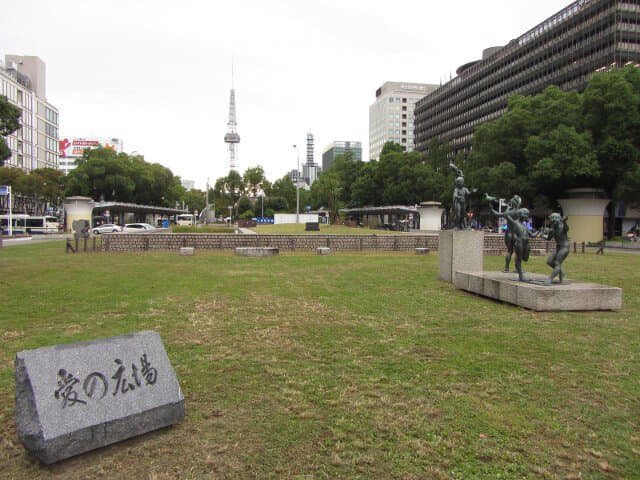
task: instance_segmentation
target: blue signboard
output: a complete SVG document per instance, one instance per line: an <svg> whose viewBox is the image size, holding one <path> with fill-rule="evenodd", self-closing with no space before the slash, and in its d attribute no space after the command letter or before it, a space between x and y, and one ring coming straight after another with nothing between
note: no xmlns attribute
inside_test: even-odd
<svg viewBox="0 0 640 480"><path fill-rule="evenodd" d="M10 186L1 186L0 184L0 195L5 196L9 194L10 190Z"/></svg>

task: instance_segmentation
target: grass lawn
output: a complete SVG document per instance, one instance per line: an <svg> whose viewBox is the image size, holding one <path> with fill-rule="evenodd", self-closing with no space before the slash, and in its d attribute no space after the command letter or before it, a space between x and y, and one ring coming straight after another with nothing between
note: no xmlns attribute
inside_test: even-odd
<svg viewBox="0 0 640 480"><path fill-rule="evenodd" d="M287 252L278 257L252 258L233 256L231 252L196 252L195 257L180 257L177 253L65 254L63 242L0 249L0 341L0 478L20 480L54 478L93 479L282 479L628 479L640 477L640 256L621 253L570 255L565 264L569 277L624 288L624 309L618 312L537 313L472 295L437 280L438 255L419 256L408 253L339 253L328 256ZM174 426L46 467L29 456L18 441L14 421L14 355L21 350L123 334L152 328L161 335L186 397L186 420ZM528 271L548 273L543 257L533 257L527 264ZM485 257L485 269L502 269L502 257Z"/></svg>
<svg viewBox="0 0 640 480"><path fill-rule="evenodd" d="M282 224L276 225L262 224L250 229L253 231L262 234L370 234L382 235L387 234L401 234L405 232L397 232L386 230L373 229L365 228L349 227L342 225L330 225L320 224L320 231L305 231L306 224Z"/></svg>

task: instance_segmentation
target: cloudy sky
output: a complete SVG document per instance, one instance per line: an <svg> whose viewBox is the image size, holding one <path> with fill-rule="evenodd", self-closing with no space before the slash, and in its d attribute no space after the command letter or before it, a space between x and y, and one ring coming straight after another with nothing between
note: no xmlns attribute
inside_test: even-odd
<svg viewBox="0 0 640 480"><path fill-rule="evenodd" d="M242 171L261 164L272 182L297 166L294 144L300 145L300 162L304 163L306 134L310 130L315 136L315 160L320 164L323 147L335 140L362 141L364 158L368 158L368 109L375 99L375 92L386 80L437 84L449 80L458 66L480 57L484 48L507 43L571 3L567 0L464 0L460 1L412 0L247 0L219 1L111 0L105 3L92 0L2 0L2 18L0 22L0 54L36 55L45 61L47 69L47 99L60 110L60 136L122 137L125 151L142 153L147 161L160 163L185 179L194 180L199 188L228 173L229 166L223 138L227 130L232 58L234 63L238 132L241 137L237 170Z"/></svg>

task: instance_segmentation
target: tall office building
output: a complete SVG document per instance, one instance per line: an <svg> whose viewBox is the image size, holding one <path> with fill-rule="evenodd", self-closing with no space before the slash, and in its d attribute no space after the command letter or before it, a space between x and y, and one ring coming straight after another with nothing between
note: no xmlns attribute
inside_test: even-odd
<svg viewBox="0 0 640 480"><path fill-rule="evenodd" d="M362 160L362 146L361 142L349 141L334 141L324 148L322 158L322 170L327 171L330 167L337 156L346 154L348 152L352 152L352 160L357 161Z"/></svg>
<svg viewBox="0 0 640 480"><path fill-rule="evenodd" d="M531 95L539 93L551 84L556 85L563 90L584 90L592 74L599 70L640 63L640 0L578 0L506 45L485 50L482 59L459 67L456 77L418 102L415 109L415 148L425 155L432 138L448 139L454 154L470 149L475 128L488 121L495 120L506 111L507 99L514 94Z"/></svg>
<svg viewBox="0 0 640 480"><path fill-rule="evenodd" d="M27 172L39 168L58 168L58 136L59 114L58 109L46 101L46 79L45 64L40 58L33 56L5 55L4 62L0 61L0 95L6 96L9 102L21 110L20 127L13 133L5 137L6 143L11 152L11 157L5 161L5 166L20 168Z"/></svg>
<svg viewBox="0 0 640 480"><path fill-rule="evenodd" d="M389 141L395 142L403 146L403 150L410 151L414 149L414 106L417 101L436 89L437 85L400 82L385 82L376 92L376 101L369 107L369 159L378 159L385 143Z"/></svg>
<svg viewBox="0 0 640 480"><path fill-rule="evenodd" d="M320 165L314 162L314 136L310 131L307 135L307 145L306 162L303 166L303 179L306 184L310 186L314 183L317 178L320 171Z"/></svg>

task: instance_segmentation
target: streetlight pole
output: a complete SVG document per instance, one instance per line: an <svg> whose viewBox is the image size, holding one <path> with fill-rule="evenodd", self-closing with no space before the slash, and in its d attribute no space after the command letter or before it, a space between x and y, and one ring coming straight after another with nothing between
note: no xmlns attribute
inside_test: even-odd
<svg viewBox="0 0 640 480"><path fill-rule="evenodd" d="M206 189L206 223L208 224L210 223L210 219L209 217L210 213L209 204L209 178L207 178Z"/></svg>
<svg viewBox="0 0 640 480"><path fill-rule="evenodd" d="M297 162L296 189L296 224L300 223L299 222L299 173L300 175L299 166L300 161L299 158L299 149L297 145L293 145L297 152Z"/></svg>

